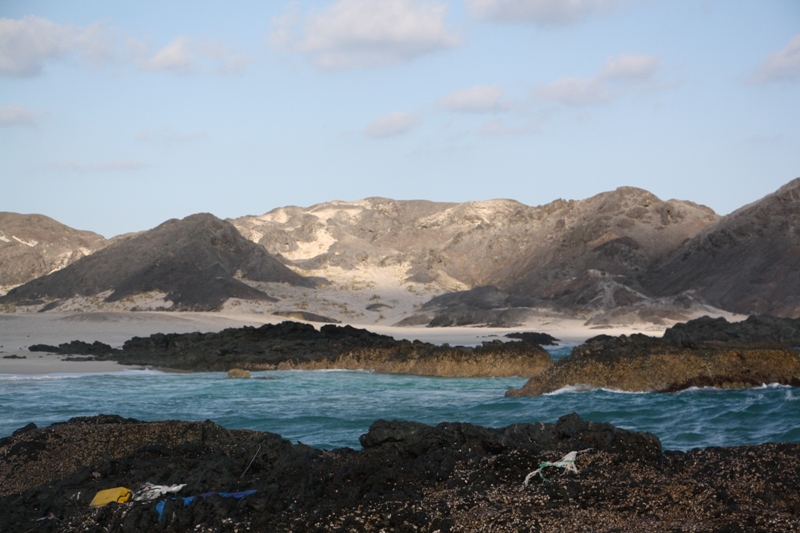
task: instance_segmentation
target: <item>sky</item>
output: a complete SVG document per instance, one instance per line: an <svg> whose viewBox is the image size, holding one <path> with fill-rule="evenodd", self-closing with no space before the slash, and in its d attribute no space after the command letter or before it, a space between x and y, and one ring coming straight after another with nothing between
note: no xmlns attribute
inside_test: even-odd
<svg viewBox="0 0 800 533"><path fill-rule="evenodd" d="M278 207L373 197L459 202L507 197L535 207L559 199L581 199L622 186L642 187L661 198L691 200L726 214L771 192L800 175L800 0L306 0L257 2L157 1L138 2L2 0L0 4L0 211L44 214L75 228L111 236L151 228L169 219L207 211L224 218L263 214Z"/></svg>

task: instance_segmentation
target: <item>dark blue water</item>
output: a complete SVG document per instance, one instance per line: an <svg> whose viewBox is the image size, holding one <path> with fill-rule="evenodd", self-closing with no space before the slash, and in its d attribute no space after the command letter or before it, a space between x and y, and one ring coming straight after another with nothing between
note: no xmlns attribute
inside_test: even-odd
<svg viewBox="0 0 800 533"><path fill-rule="evenodd" d="M359 447L358 439L376 419L402 419L434 424L446 421L463 421L496 428L522 422L555 422L560 416L575 411L587 420L607 422L624 428L655 433L667 449L687 449L710 446L727 446L775 441L800 442L800 389L775 385L743 390L695 389L672 394L626 393L602 390L582 391L566 389L550 395L527 398L504 398L506 389L520 387L526 380L515 378L462 379L390 375L345 371L282 371L254 373L274 380L231 380L222 373L170 374L157 372L128 370L112 374L24 376L0 376L0 437L9 435L16 429L32 421L41 427L76 416L114 414L146 420L210 420L229 428L245 428L279 433L288 439L319 447Z"/></svg>

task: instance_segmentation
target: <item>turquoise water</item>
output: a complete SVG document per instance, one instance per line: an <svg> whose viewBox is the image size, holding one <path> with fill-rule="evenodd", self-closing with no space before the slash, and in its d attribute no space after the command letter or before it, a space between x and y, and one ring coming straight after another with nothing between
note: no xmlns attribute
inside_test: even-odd
<svg viewBox="0 0 800 533"><path fill-rule="evenodd" d="M526 380L518 378L467 379L385 375L354 371L281 371L253 373L254 377L273 379L230 380L222 373L172 374L149 370L126 370L107 374L56 374L32 376L0 375L0 437L9 435L16 429L32 421L41 427L77 416L113 414L145 420L211 420L225 427L252 429L277 433L288 439L323 448L348 447L359 448L358 438L377 419L403 419L435 424L446 421L460 421L498 428L519 422L555 422L560 416L575 411L588 420L607 422L623 428L654 433L661 439L665 449L687 449L710 446L727 446L775 441L800 442L800 389L775 385L743 390L694 389L672 394L626 393L603 390L582 391L566 389L550 395L528 398L504 398L505 390L522 386ZM554 358L565 356L569 348L554 349Z"/></svg>

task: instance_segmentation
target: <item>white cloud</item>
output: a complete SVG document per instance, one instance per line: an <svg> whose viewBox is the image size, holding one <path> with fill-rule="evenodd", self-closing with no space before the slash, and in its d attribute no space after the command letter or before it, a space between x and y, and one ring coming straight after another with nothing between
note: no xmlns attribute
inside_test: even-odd
<svg viewBox="0 0 800 533"><path fill-rule="evenodd" d="M100 172L107 172L124 171L139 170L147 166L135 160L126 159L124 160L108 161L96 163L82 163L71 161L57 163L53 166L59 170L68 170L87 173Z"/></svg>
<svg viewBox="0 0 800 533"><path fill-rule="evenodd" d="M34 126L37 122L37 116L26 107L19 104L12 104L4 107L0 107L0 127L25 126Z"/></svg>
<svg viewBox="0 0 800 533"><path fill-rule="evenodd" d="M637 82L649 80L654 76L659 66L659 60L658 56L650 55L624 55L608 59L605 63L598 77L603 80L624 81L632 81Z"/></svg>
<svg viewBox="0 0 800 533"><path fill-rule="evenodd" d="M769 55L758 68L756 74L751 77L749 81L752 83L763 83L781 81L800 81L800 33L791 38L786 46L778 52Z"/></svg>
<svg viewBox="0 0 800 533"><path fill-rule="evenodd" d="M156 72L169 72L179 74L194 74L212 72L223 75L234 75L240 73L253 62L251 57L245 54L233 51L216 41L194 39L183 36L175 38L158 50L154 51L148 41L129 38L127 45L131 58L141 69Z"/></svg>
<svg viewBox="0 0 800 533"><path fill-rule="evenodd" d="M115 51L112 40L101 24L97 23L86 27L81 27L58 24L46 19L34 16L27 16L19 20L6 18L0 18L0 74L17 77L32 77L40 74L47 62L64 59L72 55L78 55L83 59L95 64L102 64L109 60Z"/></svg>
<svg viewBox="0 0 800 533"><path fill-rule="evenodd" d="M438 102L438 106L442 109L453 111L474 112L494 112L503 110L509 107L501 102L502 88L498 85L481 85L467 88L447 94Z"/></svg>
<svg viewBox="0 0 800 533"><path fill-rule="evenodd" d="M557 101L564 104L577 107L607 102L612 99L612 95L607 86L596 78L586 78L562 77L550 83L538 86L535 90L536 95L541 99Z"/></svg>
<svg viewBox="0 0 800 533"><path fill-rule="evenodd" d="M445 27L446 5L434 0L339 0L326 9L303 16L290 11L271 21L270 43L274 46L303 54L318 68L331 70L336 69L367 68L407 62L424 55L457 46L459 39Z"/></svg>
<svg viewBox="0 0 800 533"><path fill-rule="evenodd" d="M190 50L191 40L186 37L178 37L173 40L154 54L139 60L138 63L140 67L146 70L157 71L168 71L185 74L193 71L193 56Z"/></svg>
<svg viewBox="0 0 800 533"><path fill-rule="evenodd" d="M368 124L364 130L364 135L369 138L378 139L396 136L406 133L418 125L421 121L418 113L393 112L375 119Z"/></svg>
<svg viewBox="0 0 800 533"><path fill-rule="evenodd" d="M607 11L613 8L616 2L612 0L465 0L470 13L477 18L503 23L510 22L528 22L543 26L552 25L563 25L573 23L595 13Z"/></svg>
<svg viewBox="0 0 800 533"><path fill-rule="evenodd" d="M253 62L253 58L246 54L230 50L229 48L216 41L208 41L203 43L201 47L202 53L216 64L215 69L218 74L227 75L235 75L240 73Z"/></svg>
<svg viewBox="0 0 800 533"><path fill-rule="evenodd" d="M114 56L118 48L117 39L127 40L128 59L142 69L185 74L202 71L211 71L221 74L237 74L252 62L249 56L233 51L214 41L197 40L186 37L177 37L161 49L153 51L147 42L123 34L100 23L96 23L83 27L59 24L37 16L27 16L21 19L0 18L0 75L19 77L32 77L40 74L47 63L78 58L98 67L106 65Z"/></svg>
<svg viewBox="0 0 800 533"><path fill-rule="evenodd" d="M536 86L534 92L539 99L556 101L569 106L578 107L604 103L608 102L633 89L651 86L659 67L659 56L645 55L621 55L607 60L597 75L589 78L571 77L563 77L549 83Z"/></svg>

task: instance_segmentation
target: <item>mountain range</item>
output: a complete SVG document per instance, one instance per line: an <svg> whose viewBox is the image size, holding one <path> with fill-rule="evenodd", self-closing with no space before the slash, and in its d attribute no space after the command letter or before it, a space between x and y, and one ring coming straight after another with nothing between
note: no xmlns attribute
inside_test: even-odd
<svg viewBox="0 0 800 533"><path fill-rule="evenodd" d="M71 229L40 215L0 214L0 286L10 289L0 300L6 310L153 309L212 311L237 308L252 312L308 312L347 322L442 325L467 324L513 325L536 313L583 317L591 323L675 321L715 308L743 314L762 313L788 317L800 317L800 177L767 196L722 218L708 208L685 200L661 200L643 189L623 187L582 200L558 200L542 206L528 206L512 200L448 203L370 198L354 202L335 201L307 207L281 207L263 215L221 220L207 213L167 222L151 230L106 241L98 235Z"/></svg>

